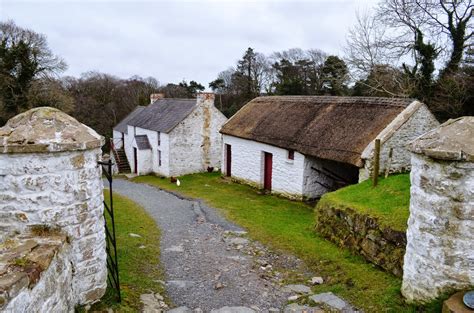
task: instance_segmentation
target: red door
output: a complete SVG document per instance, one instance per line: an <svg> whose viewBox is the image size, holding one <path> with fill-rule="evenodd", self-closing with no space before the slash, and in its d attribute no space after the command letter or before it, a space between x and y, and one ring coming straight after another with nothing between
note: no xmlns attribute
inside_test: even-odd
<svg viewBox="0 0 474 313"><path fill-rule="evenodd" d="M137 168L138 170L138 161L137 152L137 148L133 148L134 158L134 173L136 174L138 173Z"/></svg>
<svg viewBox="0 0 474 313"><path fill-rule="evenodd" d="M227 144L226 145L226 176L230 177L231 175L231 166L232 158L231 149L231 145Z"/></svg>
<svg viewBox="0 0 474 313"><path fill-rule="evenodd" d="M264 189L270 191L271 191L272 187L272 154L270 153L264 152Z"/></svg>

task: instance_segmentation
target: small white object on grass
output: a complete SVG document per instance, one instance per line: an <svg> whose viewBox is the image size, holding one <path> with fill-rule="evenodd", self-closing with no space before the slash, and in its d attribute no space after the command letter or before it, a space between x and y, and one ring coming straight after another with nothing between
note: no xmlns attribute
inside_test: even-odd
<svg viewBox="0 0 474 313"><path fill-rule="evenodd" d="M180 181L181 180L177 179L176 184L179 188L180 185Z"/></svg>

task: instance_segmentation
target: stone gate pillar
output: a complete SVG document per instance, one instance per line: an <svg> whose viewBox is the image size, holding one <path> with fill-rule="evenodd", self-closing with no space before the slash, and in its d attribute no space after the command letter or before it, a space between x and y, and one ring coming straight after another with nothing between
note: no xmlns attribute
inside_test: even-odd
<svg viewBox="0 0 474 313"><path fill-rule="evenodd" d="M434 299L443 293L474 286L474 117L462 117L445 123L414 141L410 146L412 153L410 215L408 223L406 255L404 259L402 293L409 301L425 302Z"/></svg>
<svg viewBox="0 0 474 313"><path fill-rule="evenodd" d="M101 155L101 147L105 140L93 130L57 109L44 107L33 109L12 118L0 130L0 242L15 232L21 232L34 225L58 229L67 234L72 253L70 259L73 269L73 291L74 303L83 304L97 301L105 293L107 272L106 265L105 235L103 215L103 185L101 177L101 168L97 163Z"/></svg>

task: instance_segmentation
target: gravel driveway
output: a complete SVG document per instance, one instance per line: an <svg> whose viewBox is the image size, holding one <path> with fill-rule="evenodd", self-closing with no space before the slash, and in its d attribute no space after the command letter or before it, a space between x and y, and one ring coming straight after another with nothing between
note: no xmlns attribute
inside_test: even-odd
<svg viewBox="0 0 474 313"><path fill-rule="evenodd" d="M278 281L262 273L272 267L265 264L256 264L256 256L247 247L254 244L249 242L244 236L245 232L239 227L227 221L217 213L215 209L205 206L202 202L183 198L147 185L134 183L123 179L115 179L113 186L114 192L127 197L144 207L156 221L162 231L161 244L161 261L165 270L167 294L175 304L193 309L199 308L206 312L226 306L243 306L264 311L274 308L281 309L287 301L289 293L283 290Z"/></svg>

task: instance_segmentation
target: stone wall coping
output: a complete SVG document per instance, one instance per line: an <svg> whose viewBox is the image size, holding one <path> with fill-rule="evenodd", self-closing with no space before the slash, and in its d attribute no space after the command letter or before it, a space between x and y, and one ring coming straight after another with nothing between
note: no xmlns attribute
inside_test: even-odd
<svg viewBox="0 0 474 313"><path fill-rule="evenodd" d="M6 240L0 244L0 310L4 307L25 288L33 288L39 280L42 272L46 271L57 253L67 241L66 236L56 231L45 230L40 233L33 231L26 232Z"/></svg>
<svg viewBox="0 0 474 313"><path fill-rule="evenodd" d="M455 119L451 119L441 125L437 128L426 133L409 144L409 150L414 153L423 154L434 159L474 162L474 116L466 116Z"/></svg>
<svg viewBox="0 0 474 313"><path fill-rule="evenodd" d="M98 134L92 129L63 112L57 109L49 107L38 107L18 115L10 119L5 126L0 128L0 153L40 153L85 150L97 148L101 147L105 142L104 138Z"/></svg>

